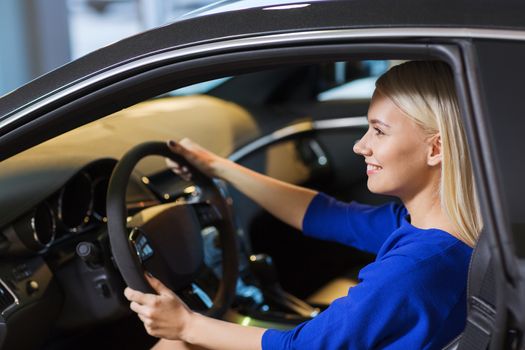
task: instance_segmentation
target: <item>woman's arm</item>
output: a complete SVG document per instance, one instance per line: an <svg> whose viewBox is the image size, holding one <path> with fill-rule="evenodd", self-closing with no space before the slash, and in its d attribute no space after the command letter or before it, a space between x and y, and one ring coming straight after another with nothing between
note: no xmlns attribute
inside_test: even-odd
<svg viewBox="0 0 525 350"><path fill-rule="evenodd" d="M192 349L202 347L207 349L228 350L261 350L261 341L265 328L247 327L210 318L191 311L173 292L154 277L146 276L150 284L158 294L148 294L137 291L127 287L124 293L127 299L131 301L131 309L136 312L150 335L172 341L173 349ZM177 344L177 340L186 343L187 347ZM160 343L167 346L168 342Z"/></svg>
<svg viewBox="0 0 525 350"><path fill-rule="evenodd" d="M168 145L172 151L184 157L192 164L209 176L218 177L230 183L277 218L286 223L302 231L302 222L307 208L312 199L317 193L316 191L283 182L261 174L244 167L229 160L218 156L186 138L179 142L169 141ZM175 172L184 170L176 168Z"/></svg>
<svg viewBox="0 0 525 350"><path fill-rule="evenodd" d="M211 318L195 313L194 312L192 320L189 325L188 329L183 340L188 343L209 349L240 350L261 350L262 336L266 329L256 327L244 326Z"/></svg>

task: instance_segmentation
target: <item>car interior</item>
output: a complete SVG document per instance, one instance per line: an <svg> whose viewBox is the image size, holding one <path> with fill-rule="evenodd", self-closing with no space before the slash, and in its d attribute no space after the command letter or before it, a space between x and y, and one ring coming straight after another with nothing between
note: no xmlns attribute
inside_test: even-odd
<svg viewBox="0 0 525 350"><path fill-rule="evenodd" d="M129 150L145 142L190 139L210 150L254 170L285 181L322 191L341 200L377 204L397 199L373 194L367 191L365 164L351 149L367 128L366 114L376 78L399 60L324 61L305 64L286 64L266 69L249 71L173 88L166 88L164 93L115 112L44 142L0 163L1 208L11 208L0 216L0 308L10 317L5 349L59 349L110 348L143 349L155 343L155 339L147 335L123 295L125 284L109 243L107 194L116 165ZM230 206L237 240L238 272L232 304L220 317L241 324L286 329L314 317L336 298L346 295L349 287L356 284L358 270L375 257L347 246L312 239L275 219L234 188L216 180L215 185ZM163 156L146 156L134 168L124 191L128 230L153 207L200 202L202 189L194 181L175 174ZM200 226L203 263L188 283L177 290L191 308L204 312L211 308L223 273L221 239L219 229L209 222ZM139 234L134 247L142 262L152 254L146 240ZM170 227L168 231L176 238L181 227ZM32 336L24 336L29 328Z"/></svg>

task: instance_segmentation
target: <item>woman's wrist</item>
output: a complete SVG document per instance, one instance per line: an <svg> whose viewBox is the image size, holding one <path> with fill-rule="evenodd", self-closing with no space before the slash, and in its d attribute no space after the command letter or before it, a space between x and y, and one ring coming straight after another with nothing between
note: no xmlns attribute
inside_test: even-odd
<svg viewBox="0 0 525 350"><path fill-rule="evenodd" d="M195 312L191 312L188 319L184 323L184 328L181 333L179 339L188 345L206 348L236 350L261 349L262 334L267 330L262 328L246 326L242 326L237 324L211 318Z"/></svg>
<svg viewBox="0 0 525 350"><path fill-rule="evenodd" d="M200 329L194 325L197 323L197 318L202 315L197 313L190 310L188 314L184 317L186 318L183 323L184 325L181 331L180 336L180 340L186 343L190 344L194 344L196 339L199 339L199 335L194 333L195 329Z"/></svg>
<svg viewBox="0 0 525 350"><path fill-rule="evenodd" d="M214 176L226 181L229 181L229 175L236 164L230 160L225 158L219 158L214 162L213 169Z"/></svg>

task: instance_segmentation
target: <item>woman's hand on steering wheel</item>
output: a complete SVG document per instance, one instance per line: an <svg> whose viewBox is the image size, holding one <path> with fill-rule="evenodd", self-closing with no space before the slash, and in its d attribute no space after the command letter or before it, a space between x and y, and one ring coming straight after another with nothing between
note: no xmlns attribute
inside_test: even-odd
<svg viewBox="0 0 525 350"><path fill-rule="evenodd" d="M157 294L144 293L127 287L124 292L125 297L131 302L130 307L136 313L143 323L148 334L155 337L172 340L179 340L183 338L183 335L192 317L193 313L183 301L171 290L167 287L159 280L152 276L145 274L147 280Z"/></svg>
<svg viewBox="0 0 525 350"><path fill-rule="evenodd" d="M172 140L168 140L167 144L171 151L185 158L190 164L194 166L206 175L210 177L216 177L223 178L224 171L225 167L230 161L213 153L187 138L184 138L178 142ZM191 175L186 167L182 166L170 159L166 159L166 163L171 170L186 180L191 180Z"/></svg>

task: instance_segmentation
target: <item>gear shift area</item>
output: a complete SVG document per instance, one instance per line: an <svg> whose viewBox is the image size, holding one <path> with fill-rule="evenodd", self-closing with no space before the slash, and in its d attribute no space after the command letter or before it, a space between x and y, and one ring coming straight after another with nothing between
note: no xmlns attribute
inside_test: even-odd
<svg viewBox="0 0 525 350"><path fill-rule="evenodd" d="M251 270L260 283L260 287L265 297L270 301L286 309L303 317L309 318L314 317L322 310L313 306L285 291L280 285L272 258L268 255L264 254L257 254L249 256L249 262Z"/></svg>

